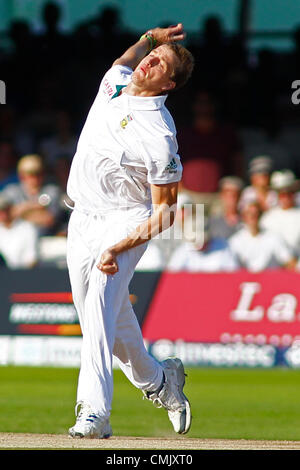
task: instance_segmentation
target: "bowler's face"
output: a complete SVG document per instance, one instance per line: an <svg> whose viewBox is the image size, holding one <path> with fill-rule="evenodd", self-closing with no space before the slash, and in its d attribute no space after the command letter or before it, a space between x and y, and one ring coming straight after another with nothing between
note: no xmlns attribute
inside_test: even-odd
<svg viewBox="0 0 300 470"><path fill-rule="evenodd" d="M152 51L143 59L135 70L132 76L132 80L135 85L142 88L158 94L162 93L174 88L175 84L170 77L171 77L177 64L178 60L173 51L167 45L162 45Z"/></svg>

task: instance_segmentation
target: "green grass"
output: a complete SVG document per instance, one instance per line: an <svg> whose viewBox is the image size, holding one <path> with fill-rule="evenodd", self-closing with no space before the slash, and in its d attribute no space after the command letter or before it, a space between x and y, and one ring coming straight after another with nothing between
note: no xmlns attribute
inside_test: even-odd
<svg viewBox="0 0 300 470"><path fill-rule="evenodd" d="M188 377L185 391L191 401L193 416L193 425L187 437L200 438L224 438L300 440L300 371L284 369L263 370L259 369L195 369L187 369ZM2 367L0 369L0 432L57 433L65 433L74 421L74 409L78 370L65 368ZM111 421L115 435L166 437L175 436L164 409L155 409L151 403L142 399L142 394L132 386L119 370L114 370L114 395Z"/></svg>

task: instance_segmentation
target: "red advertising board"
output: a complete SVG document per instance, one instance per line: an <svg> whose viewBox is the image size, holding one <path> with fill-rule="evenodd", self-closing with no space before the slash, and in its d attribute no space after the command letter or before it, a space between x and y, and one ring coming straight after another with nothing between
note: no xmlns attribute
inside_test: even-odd
<svg viewBox="0 0 300 470"><path fill-rule="evenodd" d="M300 274L284 270L276 270L259 273L251 273L244 271L229 273L206 274L202 273L170 273L166 272L162 275L143 326L143 335L146 340L153 342L163 338L175 341L180 339L186 342L214 343L223 342L269 343L279 346L288 346L294 341L300 339Z"/></svg>

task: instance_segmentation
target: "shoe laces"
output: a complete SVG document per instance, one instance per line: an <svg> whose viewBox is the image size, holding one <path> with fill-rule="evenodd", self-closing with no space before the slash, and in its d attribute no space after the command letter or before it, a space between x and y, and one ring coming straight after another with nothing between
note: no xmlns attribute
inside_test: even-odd
<svg viewBox="0 0 300 470"><path fill-rule="evenodd" d="M160 399L156 393L154 392L149 392L143 391L144 395L143 396L143 400L146 399L150 401L152 401L153 405L157 408L162 408L163 406L163 405Z"/></svg>
<svg viewBox="0 0 300 470"><path fill-rule="evenodd" d="M151 400L153 404L156 408L165 408L170 411L174 411L178 410L180 391L179 385L177 382L173 384L175 391L171 391L169 383L167 379L159 393L153 392L148 392L144 391L143 399ZM183 406L180 403L179 407ZM165 397L168 399L164 400L164 398Z"/></svg>
<svg viewBox="0 0 300 470"><path fill-rule="evenodd" d="M146 399L152 401L153 405L157 408L164 408L171 409L175 406L165 403L159 395L162 395L162 397L166 394L168 394L168 386L167 381L158 395L156 392L144 392L143 400L144 399Z"/></svg>
<svg viewBox="0 0 300 470"><path fill-rule="evenodd" d="M75 408L75 414L77 418L76 420L78 421L87 420L92 420L92 418L96 418L97 417L96 415L92 413L92 410L90 406L85 403L81 401L80 401L76 403Z"/></svg>

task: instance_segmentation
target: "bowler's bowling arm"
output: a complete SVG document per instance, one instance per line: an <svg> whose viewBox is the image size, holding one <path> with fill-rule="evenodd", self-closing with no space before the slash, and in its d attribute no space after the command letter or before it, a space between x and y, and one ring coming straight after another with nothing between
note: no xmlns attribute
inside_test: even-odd
<svg viewBox="0 0 300 470"><path fill-rule="evenodd" d="M151 41L145 37L138 41L126 50L122 56L114 61L113 65L120 65L127 66L134 70L145 56L151 51ZM186 37L185 33L183 29L183 26L180 22L179 24L165 28L160 28L158 27L151 30L151 34L156 42L156 47L160 45L172 42L181 41Z"/></svg>

